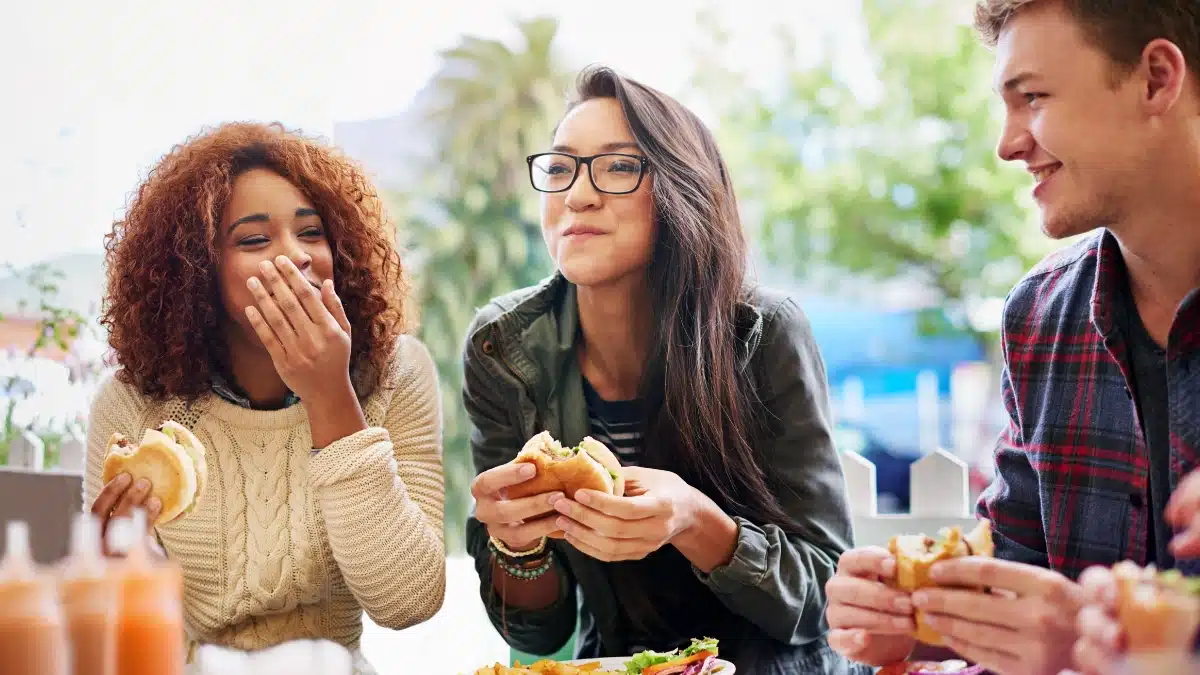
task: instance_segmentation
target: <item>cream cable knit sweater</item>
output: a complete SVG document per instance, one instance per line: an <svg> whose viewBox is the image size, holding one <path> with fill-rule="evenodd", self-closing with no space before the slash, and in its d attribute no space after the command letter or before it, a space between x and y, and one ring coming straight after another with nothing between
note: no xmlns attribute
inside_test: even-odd
<svg viewBox="0 0 1200 675"><path fill-rule="evenodd" d="M153 404L133 388L110 378L102 386L91 408L84 504L90 506L101 488L102 459L113 431L140 440L143 430L171 418L190 428L206 447L209 482L192 512L156 530L168 555L181 564L184 573L186 626L191 640L248 650L259 649L293 639L326 637L353 650L360 674L374 673L358 651L363 610L379 625L399 629L425 621L439 610L443 601L445 574L441 412L436 370L427 350L415 337L401 337L383 385L362 406L370 428L337 441L313 456L307 415L301 404L277 411L246 410L210 394L190 407L181 401Z"/></svg>

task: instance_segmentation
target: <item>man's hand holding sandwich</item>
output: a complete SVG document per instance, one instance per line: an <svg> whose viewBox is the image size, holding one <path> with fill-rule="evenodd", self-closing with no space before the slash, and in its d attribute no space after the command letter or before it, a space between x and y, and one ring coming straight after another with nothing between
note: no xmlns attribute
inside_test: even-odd
<svg viewBox="0 0 1200 675"><path fill-rule="evenodd" d="M990 523L983 520L977 530L964 536L955 528L936 539L918 534L895 538L887 552L877 548L848 551L840 560L837 576L827 585L829 600L827 615L831 628L830 645L851 659L876 666L907 659L942 659L956 656L1001 674L1055 675L1071 665L1071 647L1075 640L1075 618L1083 598L1077 585L1060 574L1038 567L991 557Z"/></svg>

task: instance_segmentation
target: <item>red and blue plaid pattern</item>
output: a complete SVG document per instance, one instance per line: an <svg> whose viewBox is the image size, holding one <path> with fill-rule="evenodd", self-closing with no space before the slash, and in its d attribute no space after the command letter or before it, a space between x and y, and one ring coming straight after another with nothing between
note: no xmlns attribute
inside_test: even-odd
<svg viewBox="0 0 1200 675"><path fill-rule="evenodd" d="M1107 565L1123 559L1146 563L1148 529L1151 525L1147 446L1128 383L1130 364L1126 342L1114 325L1114 301L1128 280L1118 243L1106 229L1045 259L1016 286L1006 301L1002 339L1005 365L1002 389L1009 422L996 444L996 479L981 495L977 513L994 521L997 557L1053 568L1073 579L1089 565ZM1182 304L1170 334L1167 356L1171 441L1170 488L1196 466L1200 440L1200 299L1195 291ZM1180 560L1177 566L1188 573L1200 570L1200 564Z"/></svg>

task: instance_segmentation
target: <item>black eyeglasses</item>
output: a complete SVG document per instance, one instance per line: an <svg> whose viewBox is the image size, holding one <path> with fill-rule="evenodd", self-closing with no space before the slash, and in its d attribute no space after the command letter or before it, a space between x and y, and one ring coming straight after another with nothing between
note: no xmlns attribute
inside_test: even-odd
<svg viewBox="0 0 1200 675"><path fill-rule="evenodd" d="M563 153L537 153L527 157L531 183L535 190L546 193L557 193L569 190L578 178L580 165L588 165L590 169L588 173L593 186L597 191L608 194L627 194L638 190L645 175L649 162L648 158L639 155L616 153L607 153L584 157Z"/></svg>

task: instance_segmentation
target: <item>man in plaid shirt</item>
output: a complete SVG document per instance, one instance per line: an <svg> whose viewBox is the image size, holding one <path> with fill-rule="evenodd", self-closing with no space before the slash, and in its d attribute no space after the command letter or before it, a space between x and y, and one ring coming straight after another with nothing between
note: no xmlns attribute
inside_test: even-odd
<svg viewBox="0 0 1200 675"><path fill-rule="evenodd" d="M1195 0L978 0L976 22L985 40L997 47L996 86L1007 111L998 153L1004 160L1024 163L1036 182L1033 195L1042 212L1043 230L1054 239L1088 235L1039 264L1012 291L1005 305L1002 340L1005 360L1003 391L1009 422L996 448L997 478L981 497L978 513L993 522L997 559L965 558L935 564L934 580L949 586L991 588L991 592L931 588L907 595L880 583L895 574L888 552L877 548L854 549L842 555L837 576L828 582L830 645L853 660L878 666L911 657L912 607L923 608L955 654L1000 673L1053 674L1073 666L1099 673L1116 661L1120 635L1104 612L1089 608L1076 661L1077 621L1087 596L1075 581L1085 568L1126 559L1194 572L1198 567L1173 540L1172 524L1188 525L1200 502L1177 495L1167 522L1167 501L1200 456L1200 90L1200 12Z"/></svg>

